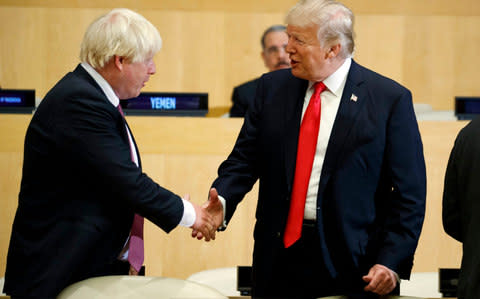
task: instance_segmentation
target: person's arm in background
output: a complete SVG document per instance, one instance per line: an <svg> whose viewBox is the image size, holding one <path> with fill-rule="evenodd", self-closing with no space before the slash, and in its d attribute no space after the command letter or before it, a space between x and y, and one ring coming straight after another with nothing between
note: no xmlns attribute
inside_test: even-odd
<svg viewBox="0 0 480 299"><path fill-rule="evenodd" d="M459 144L459 139L458 137L451 152L447 166L444 183L444 188L442 206L442 216L443 226L446 233L458 241L462 242L463 238L461 234L461 222L460 205L458 201L458 192L459 192L457 184L458 178L456 160L456 155Z"/></svg>
<svg viewBox="0 0 480 299"><path fill-rule="evenodd" d="M232 93L232 99L231 97L232 105L232 106L230 110L230 117L244 117L246 110L247 107L243 105L243 103L240 97L239 92L237 87L235 87Z"/></svg>

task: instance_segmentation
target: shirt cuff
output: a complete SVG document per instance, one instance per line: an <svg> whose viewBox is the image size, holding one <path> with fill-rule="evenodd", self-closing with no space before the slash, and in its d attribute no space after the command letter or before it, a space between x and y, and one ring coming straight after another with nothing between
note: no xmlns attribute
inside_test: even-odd
<svg viewBox="0 0 480 299"><path fill-rule="evenodd" d="M396 278L398 284L402 283L401 282L401 280L399 276L396 272L392 270L392 271L394 274Z"/></svg>
<svg viewBox="0 0 480 299"><path fill-rule="evenodd" d="M184 208L184 212L181 220L179 224L180 225L186 227L192 227L194 224L196 220L196 215L195 210L192 204L188 201L182 198L182 200Z"/></svg>
<svg viewBox="0 0 480 299"><path fill-rule="evenodd" d="M226 224L225 215L226 217L226 200L220 195L218 195L218 197L222 205L223 209L223 218L222 225L219 226L217 230L219 231L223 231L225 230L227 225Z"/></svg>

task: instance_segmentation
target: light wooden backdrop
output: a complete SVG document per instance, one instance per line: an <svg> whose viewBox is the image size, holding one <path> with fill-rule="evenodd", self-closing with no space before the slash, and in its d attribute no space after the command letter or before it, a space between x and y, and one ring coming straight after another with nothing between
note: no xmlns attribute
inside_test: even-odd
<svg viewBox="0 0 480 299"><path fill-rule="evenodd" d="M66 72L72 70L78 62L79 46L86 27L92 20L115 6L131 8L144 15L159 29L164 41L164 47L156 57L157 73L147 84L145 91L167 91L208 92L211 110L226 111L231 104L230 99L233 87L266 71L260 56L260 36L264 29L271 24L282 23L285 13L297 1L293 0L168 0L118 1L96 0L0 0L0 85L4 88L32 88L37 90L37 95L40 99ZM478 80L480 61L478 57L480 41L480 0L366 0L362 1L344 0L345 4L352 8L356 16L357 49L355 57L358 62L398 81L412 90L415 103L428 103L438 110L452 110L454 96L480 96L480 86Z"/></svg>
<svg viewBox="0 0 480 299"><path fill-rule="evenodd" d="M132 117L127 118L134 133L141 154L144 171L158 183L182 196L187 193L191 195L193 201L200 204L206 200L209 188L216 175L217 168L230 152L242 123L242 119L206 118ZM217 240L208 243L191 238L189 229L180 227L168 234L148 222L145 231L147 275L185 278L193 273L207 269L251 264L254 217L258 190L256 185L240 205L225 232L218 233ZM427 169L427 209L425 221L414 263L414 272L436 272L439 268L460 267L461 245L449 237L444 233L441 221L441 203L444 175L449 154L456 135L466 122L442 122L424 121L419 123L424 146ZM27 115L12 115L0 114L0 204L0 277L4 273L6 256L13 219L17 204L23 156L23 142L25 131L31 116Z"/></svg>

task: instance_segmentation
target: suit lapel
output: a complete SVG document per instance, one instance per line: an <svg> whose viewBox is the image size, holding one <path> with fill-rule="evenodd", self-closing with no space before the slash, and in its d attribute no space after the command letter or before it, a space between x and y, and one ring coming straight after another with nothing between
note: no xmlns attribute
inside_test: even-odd
<svg viewBox="0 0 480 299"><path fill-rule="evenodd" d="M328 144L322 170L321 179L319 186L319 201L332 171L334 171L338 164L338 160L342 155L346 145L348 144L349 139L348 137L353 126L354 126L359 113L369 99L367 90L363 85L363 80L360 66L352 60L352 62L343 92L339 107L332 130Z"/></svg>
<svg viewBox="0 0 480 299"><path fill-rule="evenodd" d="M102 89L89 73L79 64L73 72L77 76L81 77L89 82L97 91L101 93L104 100L108 104L107 106L113 109L117 110L110 102L105 94ZM139 168L141 168L141 163L140 156L137 145L133 136L132 130L130 128L125 118L119 115L121 118L123 124L124 124L123 128L127 126L131 136L137 154L138 164ZM124 139L127 143L130 148L130 141L129 143L128 133L126 129L123 130Z"/></svg>
<svg viewBox="0 0 480 299"><path fill-rule="evenodd" d="M286 176L288 191L291 192L295 168L299 131L300 127L302 110L306 91L308 85L308 81L299 79L295 78L295 85L288 89L286 96L286 101L284 114L285 120L285 151L285 160Z"/></svg>

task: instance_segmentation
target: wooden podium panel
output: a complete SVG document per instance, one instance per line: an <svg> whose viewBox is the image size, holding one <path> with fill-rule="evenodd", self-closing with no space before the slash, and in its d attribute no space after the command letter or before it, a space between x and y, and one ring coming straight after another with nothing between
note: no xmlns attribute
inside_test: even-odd
<svg viewBox="0 0 480 299"><path fill-rule="evenodd" d="M180 195L190 194L193 202L201 204L207 200L209 187L216 176L217 168L230 152L242 123L243 119L213 118L163 117L135 117L129 116L128 120L138 144L142 159L144 171L161 185ZM147 275L164 276L184 279L193 273L208 269L241 265L250 265L253 245L253 230L258 184L253 189L239 206L227 230L217 234L217 240L209 242L199 241L190 236L190 229L179 227L168 235L147 221L145 228L145 239ZM452 122L424 121L419 123L423 141L427 170L427 211L424 225L414 263L414 272L436 272L440 268L454 268L460 266L461 245L446 235L441 222L441 204L443 189L443 181L449 154L458 132L467 122ZM2 207L0 211L0 273L4 273L6 256L13 219L17 204L23 158L23 142L26 128L32 115L16 115L0 114L0 196Z"/></svg>

